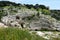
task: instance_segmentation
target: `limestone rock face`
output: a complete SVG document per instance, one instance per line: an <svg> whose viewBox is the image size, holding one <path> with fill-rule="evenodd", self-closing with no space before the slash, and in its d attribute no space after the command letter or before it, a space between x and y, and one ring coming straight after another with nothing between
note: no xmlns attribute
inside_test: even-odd
<svg viewBox="0 0 60 40"><path fill-rule="evenodd" d="M17 17L14 15L8 15L10 16L6 16L1 19L4 24L8 26L14 27L18 27L21 28L21 24L23 24L19 21L20 19L19 20L15 18ZM20 23L19 24L19 22L20 22Z"/></svg>
<svg viewBox="0 0 60 40"><path fill-rule="evenodd" d="M7 28L9 26L7 26L0 22L0 28Z"/></svg>
<svg viewBox="0 0 60 40"><path fill-rule="evenodd" d="M40 18L36 17L39 19L31 21L30 24L30 29L35 30L35 29L38 30L44 29L51 30L56 30L55 24L53 22L57 23L55 22L57 21L49 16L41 14L39 17ZM35 19L36 19L36 18L35 17Z"/></svg>
<svg viewBox="0 0 60 40"><path fill-rule="evenodd" d="M54 24L56 28L56 29L60 31L60 22L59 21L55 23Z"/></svg>
<svg viewBox="0 0 60 40"><path fill-rule="evenodd" d="M9 25L9 23L16 20L15 16L14 16L8 15L10 16L5 16L2 18L1 19L4 24Z"/></svg>
<svg viewBox="0 0 60 40"><path fill-rule="evenodd" d="M31 30L40 30L42 29L47 30L45 29L52 30L60 30L60 22L59 22L55 19L48 15L46 15L39 13L39 14L38 16L36 11L33 11L35 12L28 10L30 11L24 11L23 9L23 12L20 12L14 15L10 15L3 17L2 17L1 21L5 24L9 26L22 28L27 28Z"/></svg>

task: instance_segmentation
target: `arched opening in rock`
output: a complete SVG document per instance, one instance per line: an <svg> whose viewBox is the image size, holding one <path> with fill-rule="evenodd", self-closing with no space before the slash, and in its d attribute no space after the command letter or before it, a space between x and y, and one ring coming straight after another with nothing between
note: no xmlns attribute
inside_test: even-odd
<svg viewBox="0 0 60 40"><path fill-rule="evenodd" d="M14 26L17 27L17 25Z"/></svg>
<svg viewBox="0 0 60 40"><path fill-rule="evenodd" d="M38 29L35 29L35 31L38 31Z"/></svg>
<svg viewBox="0 0 60 40"><path fill-rule="evenodd" d="M21 23L21 27L24 28L23 23Z"/></svg>
<svg viewBox="0 0 60 40"><path fill-rule="evenodd" d="M16 16L16 19L20 19L20 17L18 16Z"/></svg>

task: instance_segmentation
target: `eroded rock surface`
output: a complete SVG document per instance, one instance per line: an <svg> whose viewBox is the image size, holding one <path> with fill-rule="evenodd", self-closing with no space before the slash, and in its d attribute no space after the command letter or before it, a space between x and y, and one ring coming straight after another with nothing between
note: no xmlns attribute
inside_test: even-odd
<svg viewBox="0 0 60 40"><path fill-rule="evenodd" d="M47 30L45 29L52 30L60 30L60 22L59 22L55 19L48 15L46 15L39 13L39 15L37 15L37 11L32 12L34 11L30 11L22 10L25 12L20 12L14 15L12 15L4 16L1 20L2 22L8 26L16 27L23 28L27 28L31 30L40 30L42 29Z"/></svg>

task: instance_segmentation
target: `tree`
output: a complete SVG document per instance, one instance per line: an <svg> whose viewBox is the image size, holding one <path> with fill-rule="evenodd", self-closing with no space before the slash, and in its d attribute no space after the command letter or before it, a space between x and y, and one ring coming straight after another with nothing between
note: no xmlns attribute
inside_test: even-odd
<svg viewBox="0 0 60 40"><path fill-rule="evenodd" d="M23 4L29 9L33 8L33 5L32 4L28 5L30 4Z"/></svg>
<svg viewBox="0 0 60 40"><path fill-rule="evenodd" d="M39 8L44 9L49 9L49 7L47 7L44 5L39 5Z"/></svg>
<svg viewBox="0 0 60 40"><path fill-rule="evenodd" d="M20 5L14 2L6 1L0 1L0 7L8 6L12 5L14 6L18 6Z"/></svg>

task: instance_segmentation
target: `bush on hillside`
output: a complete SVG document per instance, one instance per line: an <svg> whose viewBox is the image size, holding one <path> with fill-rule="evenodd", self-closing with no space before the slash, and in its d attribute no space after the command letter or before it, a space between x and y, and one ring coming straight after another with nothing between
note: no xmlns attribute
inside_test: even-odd
<svg viewBox="0 0 60 40"><path fill-rule="evenodd" d="M50 15L50 11L45 9L42 9L42 14L49 15Z"/></svg>

